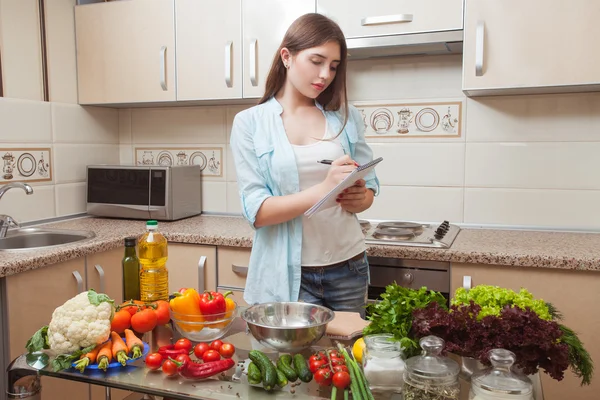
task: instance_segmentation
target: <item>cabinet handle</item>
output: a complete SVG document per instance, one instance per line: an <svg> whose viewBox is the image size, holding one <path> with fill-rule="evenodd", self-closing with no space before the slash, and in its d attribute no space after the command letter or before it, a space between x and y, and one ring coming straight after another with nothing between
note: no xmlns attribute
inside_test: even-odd
<svg viewBox="0 0 600 400"><path fill-rule="evenodd" d="M232 49L233 43L232 41L228 41L225 46L225 82L227 87L230 88L232 87Z"/></svg>
<svg viewBox="0 0 600 400"><path fill-rule="evenodd" d="M77 282L77 292L78 294L83 292L84 290L83 284L83 280L79 271L76 270L72 272L72 273L75 278Z"/></svg>
<svg viewBox="0 0 600 400"><path fill-rule="evenodd" d="M463 288L468 291L471 289L472 285L472 277L470 276L463 276Z"/></svg>
<svg viewBox="0 0 600 400"><path fill-rule="evenodd" d="M403 276L403 280L405 283L410 285L411 284L414 282L414 274L411 272L405 272Z"/></svg>
<svg viewBox="0 0 600 400"><path fill-rule="evenodd" d="M160 84L163 91L167 91L166 74L166 70L167 66L166 65L167 61L166 56L167 47L166 46L162 46L160 52Z"/></svg>
<svg viewBox="0 0 600 400"><path fill-rule="evenodd" d="M200 293L204 292L205 288L204 274L205 266L207 258L206 256L202 256L199 258L198 267L198 292Z"/></svg>
<svg viewBox="0 0 600 400"><path fill-rule="evenodd" d="M384 24L405 23L413 21L413 14L398 14L396 15L386 15L382 16L366 17L361 19L361 26L379 25Z"/></svg>
<svg viewBox="0 0 600 400"><path fill-rule="evenodd" d="M257 80L257 39L252 39L250 44L249 55L249 62L250 70L249 72L251 84L256 87L258 85Z"/></svg>
<svg viewBox="0 0 600 400"><path fill-rule="evenodd" d="M100 265L96 264L95 267L99 275L100 279L100 289L99 287L100 293L105 293L105 274L103 269Z"/></svg>
<svg viewBox="0 0 600 400"><path fill-rule="evenodd" d="M232 265L232 272L243 276L247 276L248 271L248 267L246 266L241 266L233 264Z"/></svg>
<svg viewBox="0 0 600 400"><path fill-rule="evenodd" d="M476 76L482 76L483 74L484 50L485 26L483 21L477 21L476 33L475 54L475 72Z"/></svg>

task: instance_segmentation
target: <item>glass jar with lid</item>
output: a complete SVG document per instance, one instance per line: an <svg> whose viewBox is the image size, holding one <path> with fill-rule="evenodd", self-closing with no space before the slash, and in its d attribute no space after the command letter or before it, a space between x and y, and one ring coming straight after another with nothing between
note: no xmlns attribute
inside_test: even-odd
<svg viewBox="0 0 600 400"><path fill-rule="evenodd" d="M458 376L460 368L457 362L441 355L443 349L445 344L444 340L435 336L427 336L420 339L419 343L423 351L421 355L409 358L406 362L406 369L404 373L403 400L455 400L459 399L460 391Z"/></svg>
<svg viewBox="0 0 600 400"><path fill-rule="evenodd" d="M373 334L364 337L365 347L363 351L363 368L366 380L371 390L380 391L391 391L400 392L402 388L402 376L405 369L404 355L399 342L394 340L392 334Z"/></svg>
<svg viewBox="0 0 600 400"><path fill-rule="evenodd" d="M505 349L494 349L489 352L489 358L492 364L490 368L485 369L478 372L473 375L471 381L471 388L469 396L469 400L533 400L533 386L530 380L526 376L519 373L511 368L516 360L515 354Z"/></svg>

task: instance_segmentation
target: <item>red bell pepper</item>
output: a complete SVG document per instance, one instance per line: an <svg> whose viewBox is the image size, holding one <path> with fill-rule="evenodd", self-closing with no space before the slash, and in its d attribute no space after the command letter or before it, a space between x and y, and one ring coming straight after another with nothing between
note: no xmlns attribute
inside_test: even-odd
<svg viewBox="0 0 600 400"><path fill-rule="evenodd" d="M224 317L226 310L226 301L223 295L217 292L205 291L200 297L200 303L199 301L200 310L203 316L206 321L213 321L221 319Z"/></svg>

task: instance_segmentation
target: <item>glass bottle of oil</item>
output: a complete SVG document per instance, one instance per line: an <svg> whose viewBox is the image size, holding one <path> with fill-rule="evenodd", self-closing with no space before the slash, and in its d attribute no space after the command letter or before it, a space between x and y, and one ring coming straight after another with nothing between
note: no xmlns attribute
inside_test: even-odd
<svg viewBox="0 0 600 400"><path fill-rule="evenodd" d="M147 231L140 239L138 245L139 257L141 266L140 277L140 288L141 300L145 302L150 302L158 300L168 300L168 271L166 266L166 262L168 257L167 242L166 238L158 231L158 224L156 220L149 220L146 224Z"/></svg>
<svg viewBox="0 0 600 400"><path fill-rule="evenodd" d="M122 261L123 275L123 301L134 300L140 300L140 264L136 252L137 239L134 237L127 237L125 240L125 246L124 257Z"/></svg>

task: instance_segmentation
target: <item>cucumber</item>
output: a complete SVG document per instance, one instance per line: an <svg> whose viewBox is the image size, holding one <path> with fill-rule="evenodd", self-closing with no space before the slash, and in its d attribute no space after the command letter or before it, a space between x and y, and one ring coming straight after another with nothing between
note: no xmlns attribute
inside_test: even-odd
<svg viewBox="0 0 600 400"><path fill-rule="evenodd" d="M289 382L295 382L298 378L297 374L292 367L292 356L288 354L280 356L277 362L277 367L280 371L284 373Z"/></svg>
<svg viewBox="0 0 600 400"><path fill-rule="evenodd" d="M277 377L277 386L281 387L281 388L285 387L288 383L288 380L284 373L280 370L274 365L276 369Z"/></svg>
<svg viewBox="0 0 600 400"><path fill-rule="evenodd" d="M301 354L295 354L293 357L293 365L296 372L300 380L306 383L310 382L313 378L313 374L309 370L307 362Z"/></svg>
<svg viewBox="0 0 600 400"><path fill-rule="evenodd" d="M249 352L249 358L257 365L260 370L262 378L263 384L263 388L267 390L272 390L276 386L277 382L277 375L276 368L268 357L263 353L258 350L253 350Z"/></svg>
<svg viewBox="0 0 600 400"><path fill-rule="evenodd" d="M260 370L257 365L253 362L249 363L247 373L248 371L248 382L251 384L260 384L262 381L262 376Z"/></svg>

